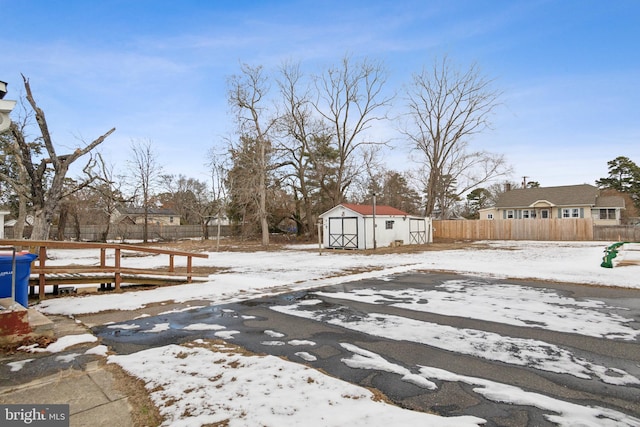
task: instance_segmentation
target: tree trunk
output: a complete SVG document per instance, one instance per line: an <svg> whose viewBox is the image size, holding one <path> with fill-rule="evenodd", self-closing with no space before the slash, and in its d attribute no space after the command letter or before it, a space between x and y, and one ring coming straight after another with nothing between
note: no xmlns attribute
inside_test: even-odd
<svg viewBox="0 0 640 427"><path fill-rule="evenodd" d="M19 205L18 210L18 214L14 228L14 232L13 237L15 239L24 239L24 231L27 214L27 201L25 196L18 194Z"/></svg>
<svg viewBox="0 0 640 427"><path fill-rule="evenodd" d="M143 243L147 243L148 241L148 218L147 201L145 201L144 224L143 222Z"/></svg>
<svg viewBox="0 0 640 427"><path fill-rule="evenodd" d="M36 208L34 214L34 218L33 229L31 235L31 240L48 240L50 231L51 221L52 214L45 211L45 208Z"/></svg>
<svg viewBox="0 0 640 427"><path fill-rule="evenodd" d="M110 225L111 223L109 219L106 224L106 227L104 231L100 233L99 240L102 242L107 242L108 237L110 229Z"/></svg>
<svg viewBox="0 0 640 427"><path fill-rule="evenodd" d="M309 236L311 238L315 237L316 233L316 226L315 228L316 219L312 212L312 208L310 198L305 196L304 200L306 225L308 230Z"/></svg>
<svg viewBox="0 0 640 427"><path fill-rule="evenodd" d="M205 219L201 221L201 225L203 234L203 238L204 240L208 240L209 239L208 220L209 222L208 218L203 218Z"/></svg>
<svg viewBox="0 0 640 427"><path fill-rule="evenodd" d="M67 207L66 204L62 204L60 208L60 212L59 214L58 221L57 240L63 241L64 239L64 232L65 230L69 212Z"/></svg>
<svg viewBox="0 0 640 427"><path fill-rule="evenodd" d="M269 246L269 230L267 218L266 203L266 189L263 184L261 184L260 205L260 217L262 236L262 246ZM261 181L264 181L264 177L261 177Z"/></svg>
<svg viewBox="0 0 640 427"><path fill-rule="evenodd" d="M266 199L266 191L267 193L266 184L266 148L265 146L266 142L263 138L259 138L260 150L260 165L261 165L259 186L260 196L260 200L259 213L262 231L262 246L269 246L269 231L267 218Z"/></svg>
<svg viewBox="0 0 640 427"><path fill-rule="evenodd" d="M216 248L216 251L219 251L220 242L221 234L221 224L220 219L218 216L217 227Z"/></svg>
<svg viewBox="0 0 640 427"><path fill-rule="evenodd" d="M81 226L79 217L76 214L73 219L74 228L76 241L80 241L81 239ZM64 236L64 228L63 230L63 238Z"/></svg>
<svg viewBox="0 0 640 427"><path fill-rule="evenodd" d="M440 174L435 167L431 166L427 183L426 194L426 202L424 216L429 218L433 214L435 209L438 185L438 179Z"/></svg>

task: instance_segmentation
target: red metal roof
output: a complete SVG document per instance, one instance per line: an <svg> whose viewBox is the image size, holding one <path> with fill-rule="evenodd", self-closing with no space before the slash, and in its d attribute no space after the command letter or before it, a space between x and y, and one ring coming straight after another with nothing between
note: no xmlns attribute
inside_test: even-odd
<svg viewBox="0 0 640 427"><path fill-rule="evenodd" d="M390 206L382 205L376 205L376 215L391 215L408 216L409 214L405 212ZM354 211L360 214L365 215L373 215L373 205L366 205L352 204L342 203L341 205L346 208Z"/></svg>

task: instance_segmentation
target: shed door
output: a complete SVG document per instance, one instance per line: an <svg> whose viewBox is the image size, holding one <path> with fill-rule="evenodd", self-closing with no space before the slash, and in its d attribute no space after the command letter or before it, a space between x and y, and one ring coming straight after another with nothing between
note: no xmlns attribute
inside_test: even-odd
<svg viewBox="0 0 640 427"><path fill-rule="evenodd" d="M426 244L427 240L426 233L426 223L424 220L416 219L410 219L409 227L410 235L410 244Z"/></svg>
<svg viewBox="0 0 640 427"><path fill-rule="evenodd" d="M358 226L357 217L329 217L329 248L358 249Z"/></svg>

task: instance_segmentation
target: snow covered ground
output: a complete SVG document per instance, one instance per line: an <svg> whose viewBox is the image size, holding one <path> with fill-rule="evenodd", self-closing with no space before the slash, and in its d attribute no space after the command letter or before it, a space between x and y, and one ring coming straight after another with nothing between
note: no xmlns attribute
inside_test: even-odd
<svg viewBox="0 0 640 427"><path fill-rule="evenodd" d="M211 275L208 282L158 288L154 290L116 294L85 296L81 298L44 300L37 308L44 313L76 315L109 310L135 310L148 304L167 301L184 302L194 300L210 300L220 304L259 297L288 290L305 289L418 270L441 270L488 277L533 279L607 286L640 288L640 265L608 269L600 267L606 244L601 242L561 242L493 241L477 243L478 248L488 245L490 249L470 249L435 251L407 254L370 255L325 251L321 255L311 250L314 246L305 247L293 246L283 251L253 252L211 252L208 259L195 258L192 265L226 268L230 269L221 274ZM51 251L47 265L65 265L71 262L81 265L96 264L96 253L70 250ZM164 254L145 257L122 258L122 267L153 268L166 266L168 262ZM183 258L178 258L174 265L187 261ZM349 275L354 270L367 272Z"/></svg>
<svg viewBox="0 0 640 427"><path fill-rule="evenodd" d="M211 275L208 282L113 294L101 294L45 300L36 307L45 313L75 316L107 310L137 310L150 303L200 301L221 304L291 291L421 270L444 270L476 276L478 280L449 281L432 290L407 290L401 293L370 289L341 293L317 293L321 296L379 304L393 304L409 310L427 310L431 312L624 341L637 341L640 332L630 325L635 320L613 312L624 312L623 307L607 307L600 301L577 301L537 288L506 284L489 288L482 285L482 277L536 279L604 286L640 288L640 264L606 269L600 266L607 242L512 242L479 242L475 247L459 250L432 251L410 254L376 255L325 251L321 256L309 247L291 247L282 251L209 253L209 259L194 259L194 265L229 268L223 273ZM232 425L409 425L456 426L481 425L484 421L475 417L446 418L397 408L376 398L370 391L336 379L305 366L274 357L247 354L235 346L201 339L185 345L170 345L128 355L112 355L107 358L143 380L169 425L197 426L227 420ZM589 362L560 347L540 341L507 337L483 331L460 329L376 313L355 323L333 316L333 324L390 339L409 340L473 356L613 384L639 387L638 375ZM424 365L408 370L364 349L345 343L345 349L354 355L342 361L351 368L383 370L401 375L402 379L430 390L437 386L436 380L471 384L476 392L491 400L538 407L547 412L546 419L559 425L638 426L640 419L604 407L578 405L479 378L473 378ZM322 321L327 312L316 307L317 301L307 300L302 303L272 308L287 314ZM265 331L265 344L300 346L300 360L313 361L313 342L288 342L279 331ZM54 251L48 264L89 263L95 262L95 256L71 251ZM215 331L215 336L232 342L237 332L219 325L195 323L184 328L193 331ZM167 264L162 256L126 258L123 266L150 268ZM150 333L170 327L159 323ZM519 359L508 349L518 347ZM105 351L98 346L93 351L98 354Z"/></svg>

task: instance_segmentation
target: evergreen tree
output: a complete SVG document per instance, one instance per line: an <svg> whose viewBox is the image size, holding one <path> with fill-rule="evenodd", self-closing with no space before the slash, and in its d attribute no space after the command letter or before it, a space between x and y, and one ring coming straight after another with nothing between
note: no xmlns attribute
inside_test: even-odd
<svg viewBox="0 0 640 427"><path fill-rule="evenodd" d="M596 180L596 185L602 189L611 189L623 193L629 194L636 208L640 210L640 167L627 157L619 156L608 162L609 173L608 177Z"/></svg>
<svg viewBox="0 0 640 427"><path fill-rule="evenodd" d="M466 196L467 200L467 209L466 216L470 219L479 219L479 210L487 207L490 205L491 197L491 192L484 188L477 188L473 190Z"/></svg>

